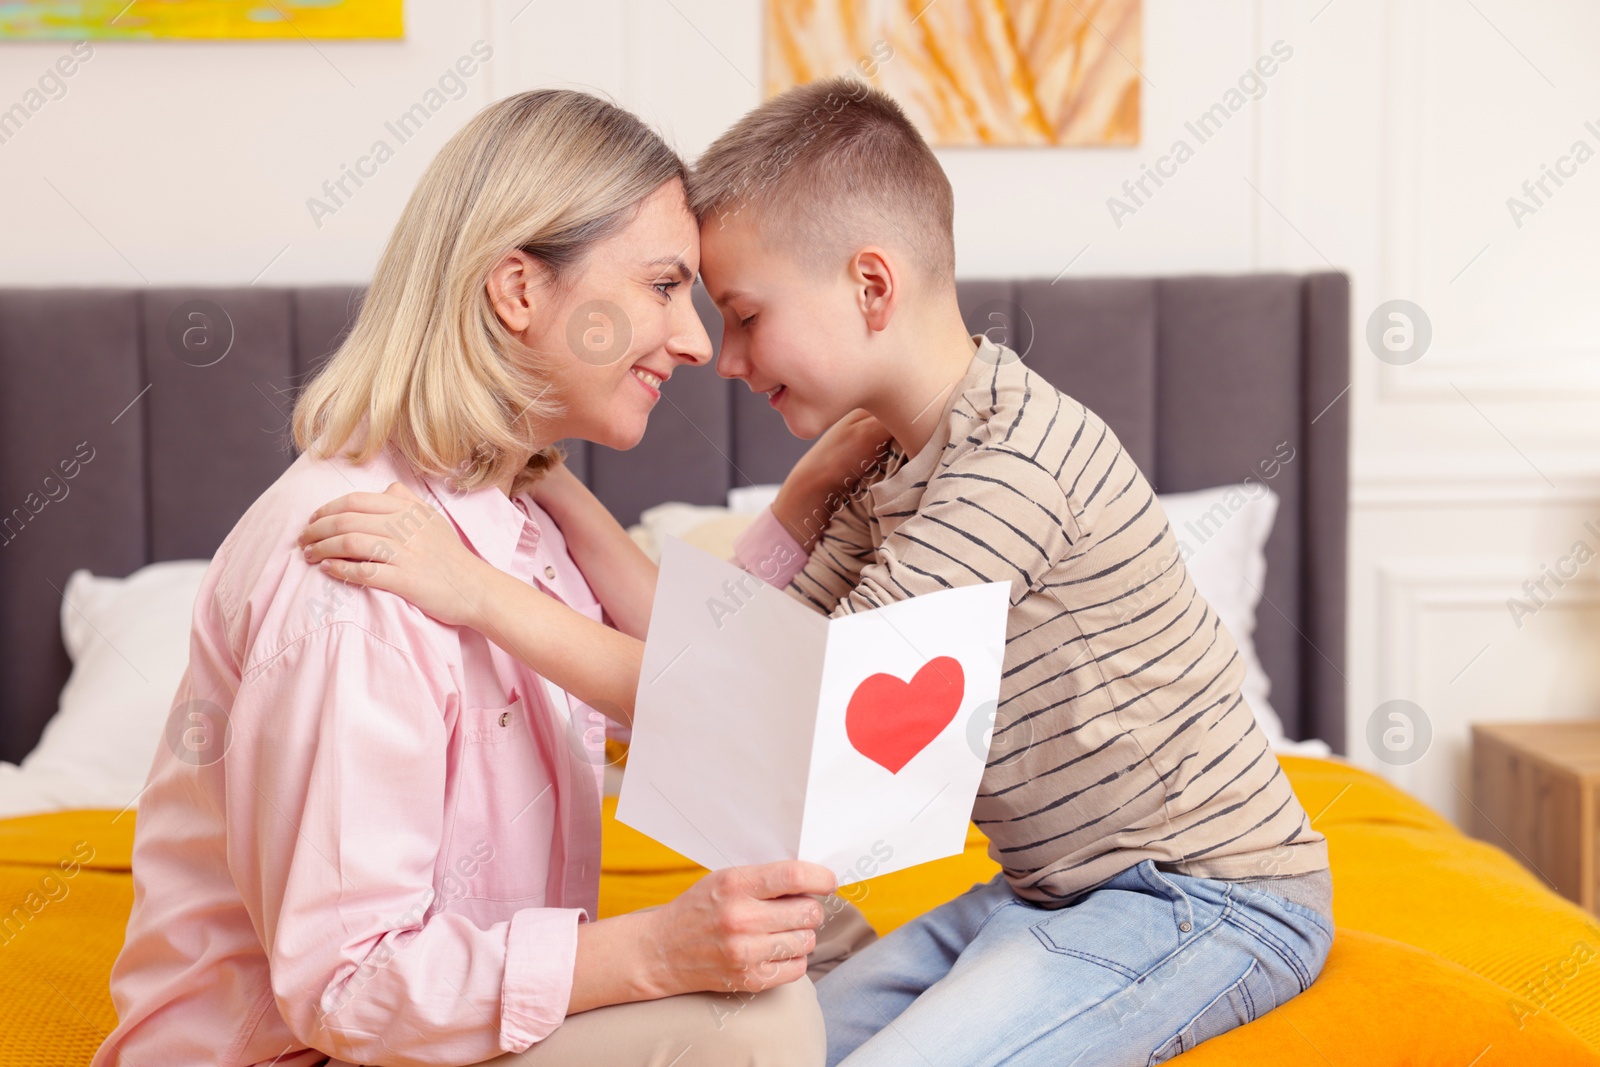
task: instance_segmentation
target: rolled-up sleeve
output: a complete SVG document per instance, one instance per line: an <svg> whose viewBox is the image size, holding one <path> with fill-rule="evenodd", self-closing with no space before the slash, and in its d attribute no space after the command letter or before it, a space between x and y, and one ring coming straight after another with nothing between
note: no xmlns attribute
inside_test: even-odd
<svg viewBox="0 0 1600 1067"><path fill-rule="evenodd" d="M834 513L808 558L768 508L735 541L735 563L789 592L818 611L835 617L878 608L914 596L978 582L1005 581L1012 585L1011 602L1015 605L1082 538L1078 519L1058 480L1029 457L999 447L971 449L944 467L928 485L914 514L904 517L879 545L874 543L868 494L858 492ZM800 560L769 577L760 561L792 556Z"/></svg>
<svg viewBox="0 0 1600 1067"><path fill-rule="evenodd" d="M987 446L968 450L947 464L931 479L916 510L893 529L857 573L854 588L845 592L828 611L835 617L873 609L922 594L979 583L1006 582L1011 586L1010 603L1014 606L1072 552L1082 533L1060 481L1031 458L1002 447ZM810 564L796 584L813 571Z"/></svg>
<svg viewBox="0 0 1600 1067"><path fill-rule="evenodd" d="M446 832L447 714L456 698L449 664L427 647L401 648L355 623L338 620L295 639L243 677L233 707L227 765L228 865L270 961L272 994L297 1039L334 1057L361 1063L459 1065L525 1049L561 1025L570 997L581 909L531 908L483 928L448 910L429 915L435 869Z"/></svg>
<svg viewBox="0 0 1600 1067"><path fill-rule="evenodd" d="M762 510L736 537L733 544L733 563L749 573L754 574L768 584L781 588L785 587L805 565L808 557L794 537L783 527L769 507Z"/></svg>
<svg viewBox="0 0 1600 1067"><path fill-rule="evenodd" d="M742 569L785 591L821 613L830 613L855 586L874 553L867 512L867 493L861 492L848 497L832 515L808 556L768 506L735 538L733 562Z"/></svg>

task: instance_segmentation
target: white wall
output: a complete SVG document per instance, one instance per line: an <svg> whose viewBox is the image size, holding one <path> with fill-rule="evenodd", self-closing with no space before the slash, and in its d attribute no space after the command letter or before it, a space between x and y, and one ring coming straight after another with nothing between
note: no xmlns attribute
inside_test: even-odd
<svg viewBox="0 0 1600 1067"><path fill-rule="evenodd" d="M1600 158L1580 168L1535 214L1515 223L1506 201L1581 138L1600 152L1600 86L1600 71L1579 44L1600 32L1600 10L1577 1L1522 6L1503 0L1384 3L1335 0L1311 27L1306 79L1267 118L1273 201L1318 248L1355 277L1354 455L1349 686L1351 752L1463 823L1470 812L1469 722L1595 717L1600 707L1600 605L1595 566L1567 566L1571 579L1532 617L1515 618L1507 603L1583 540L1600 553L1600 535L1584 527L1600 515L1600 322L1594 238L1600 225ZM1368 315L1393 297L1417 302L1432 320L1433 343L1419 362L1396 367L1375 359L1364 342ZM1369 721L1381 702L1412 700L1428 718L1433 742L1414 763L1381 762L1364 742ZM1269 223L1278 243L1263 246L1265 263L1312 264L1299 237Z"/></svg>
<svg viewBox="0 0 1600 1067"><path fill-rule="evenodd" d="M940 155L956 187L958 263L963 276L1344 269L1354 276L1355 385L1345 398L1355 423L1349 680L1352 753L1458 818L1465 808L1467 723L1473 720L1593 716L1600 696L1600 587L1589 564L1519 628L1505 602L1569 552L1600 512L1600 301L1594 300L1600 159L1588 163L1518 228L1505 201L1581 138L1600 151L1600 71L1583 49L1600 32L1600 12L1579 0L1517 5L1508 0L1217 0L1204 4L1146 0L1144 144L1132 150L947 150ZM691 156L760 97L760 4L713 0L486 0L481 4L419 0L407 4L408 40L394 43L95 44L92 58L0 150L0 285L350 282L365 280L409 190L434 150L481 104L540 84L596 88L643 115ZM317 224L306 204L480 40L494 55L343 207ZM1422 305L1433 323L1433 347L1411 366L1381 364L1364 346L1366 319L1379 303L1400 296ZM1375 707L1395 697L1421 705L1435 735L1426 756L1404 767L1376 760L1362 740ZM1184 129L1280 39L1294 51L1254 101L1202 146ZM1184 136L1197 151L1149 201L1116 225L1105 202ZM0 44L0 109L19 101L69 43Z"/></svg>
<svg viewBox="0 0 1600 1067"><path fill-rule="evenodd" d="M99 43L60 99L46 104L0 152L0 194L23 209L8 221L0 284L251 283L282 284L365 280L408 192L436 149L476 108L507 93L536 86L562 85L600 90L659 126L680 150L692 156L760 98L760 5L749 0L603 0L577 5L544 0L490 0L478 5L415 0L407 5L408 39L403 42ZM958 191L958 260L964 275L1057 274L1075 258L1074 273L1250 269L1258 260L1258 207L1242 176L1257 174L1253 107L1203 148L1154 202L1116 229L1104 201L1158 153L1138 150L953 150L942 155ZM1261 51L1249 0L1217 0L1201 12L1171 0L1148 0L1146 41L1146 143L1166 149L1201 101L1214 102ZM316 223L305 202L386 134L383 125L414 103L478 40L494 49L483 69L337 213ZM0 108L14 103L70 44L0 44ZM1292 59L1280 78L1298 74Z"/></svg>

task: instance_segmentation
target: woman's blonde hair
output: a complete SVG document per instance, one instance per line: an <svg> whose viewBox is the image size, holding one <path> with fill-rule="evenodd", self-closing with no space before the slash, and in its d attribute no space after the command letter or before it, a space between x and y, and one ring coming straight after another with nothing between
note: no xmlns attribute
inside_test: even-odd
<svg viewBox="0 0 1600 1067"><path fill-rule="evenodd" d="M449 477L461 491L497 483L512 473L514 493L537 480L559 457L553 445L542 448L518 472L511 469L531 446L529 424L561 415L547 359L530 351L501 322L485 289L490 273L512 249L521 249L544 264L558 283L581 263L590 246L628 224L643 200L669 180L686 180L686 165L658 135L632 114L594 96L567 90L540 90L518 94L485 107L448 141L420 179L382 255L358 318L347 338L297 400L292 420L295 445L322 457L341 452L356 464L366 462L391 442L416 471Z"/></svg>

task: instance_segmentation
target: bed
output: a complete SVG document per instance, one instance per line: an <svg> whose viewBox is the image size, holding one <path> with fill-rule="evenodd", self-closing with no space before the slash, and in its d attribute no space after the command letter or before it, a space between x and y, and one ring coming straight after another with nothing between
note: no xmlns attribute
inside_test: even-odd
<svg viewBox="0 0 1600 1067"><path fill-rule="evenodd" d="M56 621L73 571L122 577L156 562L207 558L244 508L290 461L285 428L294 390L335 346L360 305L358 288L0 291L0 705L0 760L23 762L56 714L73 667ZM1350 352L1348 279L1334 274L962 281L959 296L970 327L1018 350L1030 364L1103 415L1163 494L1241 483L1277 455L1271 485L1279 506L1263 549L1266 566L1253 642L1286 736L1344 751L1345 556ZM1184 1063L1600 1063L1600 926L1496 849L1465 837L1421 804L1341 760L1280 757L1333 855L1338 936L1324 975L1304 997L1186 1055ZM105 982L132 899L128 862L137 811L106 803L74 805L57 797L52 811L0 820L0 1065L85 1063L115 1020ZM642 446L626 454L572 444L568 460L626 524L662 501L722 505L732 489L778 481L803 447L746 387L704 371L673 376ZM700 875L693 865L611 820L608 800L601 910L608 915L662 901ZM974 828L964 855L867 882L859 905L884 932L995 871ZM715 341L721 325L699 290L695 298Z"/></svg>

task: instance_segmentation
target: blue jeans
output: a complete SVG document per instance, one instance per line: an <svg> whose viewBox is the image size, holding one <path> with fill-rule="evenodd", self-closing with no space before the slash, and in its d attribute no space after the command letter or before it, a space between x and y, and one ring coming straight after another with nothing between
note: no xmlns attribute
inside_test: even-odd
<svg viewBox="0 0 1600 1067"><path fill-rule="evenodd" d="M1332 925L1312 910L1244 884L1162 872L1148 859L1115 876L1063 909L1044 909L1019 899L1000 874L852 955L816 984L828 1035L828 1067L978 1067L995 1064L1050 1067L1159 1064L1203 1041L1258 1017L1306 989L1320 971L1332 942Z"/></svg>

